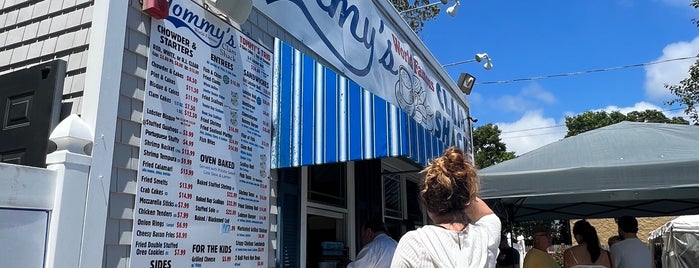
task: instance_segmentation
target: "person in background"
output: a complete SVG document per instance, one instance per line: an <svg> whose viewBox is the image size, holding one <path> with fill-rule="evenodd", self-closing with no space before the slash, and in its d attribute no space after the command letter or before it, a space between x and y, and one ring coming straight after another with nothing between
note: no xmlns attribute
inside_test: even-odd
<svg viewBox="0 0 699 268"><path fill-rule="evenodd" d="M397 244L395 240L386 234L387 229L383 221L373 220L368 220L362 225L361 232L361 238L363 246L356 259L347 265L348 268L386 268L390 266Z"/></svg>
<svg viewBox="0 0 699 268"><path fill-rule="evenodd" d="M607 242L610 250L611 250L612 245L624 239L622 237L618 235L614 235L614 236L609 237Z"/></svg>
<svg viewBox="0 0 699 268"><path fill-rule="evenodd" d="M391 268L414 267L448 267L471 268L494 267L497 255L501 228L501 224L499 219L482 199L477 197L479 190L479 182L475 167L467 161L467 157L462 150L455 147L450 147L439 157L430 162L423 172L425 176L420 186L419 196L432 223L407 233L400 239L391 264Z"/></svg>
<svg viewBox="0 0 699 268"><path fill-rule="evenodd" d="M648 246L637 237L638 225L636 218L629 216L623 216L617 219L617 223L619 236L623 238L623 240L615 243L611 248L615 268L651 268L653 264L652 258Z"/></svg>
<svg viewBox="0 0 699 268"><path fill-rule="evenodd" d="M553 258L548 252L548 248L552 245L552 238L548 226L540 224L534 227L532 235L533 237L533 248L527 252L524 259L523 268L560 268Z"/></svg>
<svg viewBox="0 0 699 268"><path fill-rule="evenodd" d="M577 245L565 250L563 255L564 263L564 268L579 267L589 267L612 268L612 259L609 252L603 249L601 249L599 239L595 228L588 222L584 220L576 221L573 227L573 235L578 245Z"/></svg>
<svg viewBox="0 0 699 268"><path fill-rule="evenodd" d="M499 246L500 252L497 258L496 268L518 268L520 267L519 263L520 257L519 251L512 247L508 241L508 237L504 235L500 238L500 242Z"/></svg>

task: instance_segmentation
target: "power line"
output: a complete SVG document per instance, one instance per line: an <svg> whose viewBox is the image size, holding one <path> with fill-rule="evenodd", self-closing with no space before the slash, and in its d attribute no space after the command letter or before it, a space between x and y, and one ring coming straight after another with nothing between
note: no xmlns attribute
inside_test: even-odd
<svg viewBox="0 0 699 268"><path fill-rule="evenodd" d="M663 60L644 63L628 65L598 69L582 71L566 73L558 74L547 75L534 77L524 78L520 78L508 80L491 81L481 82L476 82L476 85L502 84L509 83L518 82L539 80L548 78L563 77L580 75L592 73L601 72L611 71L629 68L640 67L675 61L685 60L698 58L699 56L689 56L687 57L683 57Z"/></svg>
<svg viewBox="0 0 699 268"><path fill-rule="evenodd" d="M523 138L535 136L539 136L556 134L560 134L567 133L567 131L563 132L554 132L546 133L532 134L516 136L506 137L499 137L502 139L522 138Z"/></svg>
<svg viewBox="0 0 699 268"><path fill-rule="evenodd" d="M546 129L562 127L566 127L566 125L558 124L560 125L556 125L541 127L522 129L506 131L502 131L501 134L530 131L535 130ZM557 134L561 132L553 132L551 133L547 133L535 134L518 136L506 137L507 138L515 138L533 136L547 135L552 134ZM685 107L678 107L676 108L667 109L663 110L658 110L661 112L665 112L678 110L685 109Z"/></svg>
<svg viewBox="0 0 699 268"><path fill-rule="evenodd" d="M567 125L552 125L554 126L539 127L535 128L523 129L516 130L506 131L501 132L501 134L511 133L515 132L519 132L535 130L553 128L560 127L564 127Z"/></svg>

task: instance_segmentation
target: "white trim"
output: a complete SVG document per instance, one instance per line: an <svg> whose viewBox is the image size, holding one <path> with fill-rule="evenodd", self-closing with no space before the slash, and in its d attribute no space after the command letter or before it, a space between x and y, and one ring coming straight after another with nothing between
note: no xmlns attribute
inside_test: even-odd
<svg viewBox="0 0 699 268"><path fill-rule="evenodd" d="M84 225L88 227L83 230L80 267L102 267L105 244L106 223L108 216L108 208L116 130L117 113L122 73L122 65L126 31L127 17L130 1L95 1L92 7L92 13L90 35L90 46L87 57L84 94L81 115L83 119L95 133L91 164L88 182L88 192Z"/></svg>
<svg viewBox="0 0 699 268"><path fill-rule="evenodd" d="M316 215L345 220L345 224L344 228L346 237L345 236L346 245L350 250L350 258L354 258L357 253L355 249L357 242L355 237L357 225L355 227L356 215L355 209L356 205L354 186L355 178L355 162L346 162L346 177L346 208L317 203L308 200L308 181L310 169L307 166L301 167L301 209L300 213L301 221L300 245L301 249L300 252L301 267L305 268L305 263L307 256L308 221L307 223L308 215Z"/></svg>
<svg viewBox="0 0 699 268"><path fill-rule="evenodd" d="M315 208L320 209L334 211L341 213L348 213L350 209L335 206L318 203L308 200L307 201L307 207L311 208Z"/></svg>
<svg viewBox="0 0 699 268"><path fill-rule="evenodd" d="M0 163L0 194L0 208L28 209L47 210L52 210L54 207L55 191L58 173L53 170L19 165L6 163Z"/></svg>
<svg viewBox="0 0 699 268"><path fill-rule="evenodd" d="M345 220L345 217L346 213L336 211L332 210L322 209L318 208L308 207L307 210L308 215L315 215L336 219L340 219Z"/></svg>

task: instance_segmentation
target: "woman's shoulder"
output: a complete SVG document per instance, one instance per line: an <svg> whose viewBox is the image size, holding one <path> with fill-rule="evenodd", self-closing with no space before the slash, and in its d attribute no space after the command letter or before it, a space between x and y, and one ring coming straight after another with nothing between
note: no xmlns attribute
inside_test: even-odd
<svg viewBox="0 0 699 268"><path fill-rule="evenodd" d="M587 249L582 245L577 245L570 247L565 250L564 249L564 254L573 254L578 255L574 253L583 252L581 251L587 252Z"/></svg>
<svg viewBox="0 0 699 268"><path fill-rule="evenodd" d="M495 237L499 239L501 230L501 223L498 217L494 214L490 214L482 217L477 221L470 226L471 230L477 232L481 232L486 234L490 237Z"/></svg>
<svg viewBox="0 0 699 268"><path fill-rule="evenodd" d="M407 241L412 241L417 240L428 239L431 237L438 236L440 233L445 232L445 229L432 225L426 225L413 230L408 232L403 235L400 239L400 241L406 240Z"/></svg>

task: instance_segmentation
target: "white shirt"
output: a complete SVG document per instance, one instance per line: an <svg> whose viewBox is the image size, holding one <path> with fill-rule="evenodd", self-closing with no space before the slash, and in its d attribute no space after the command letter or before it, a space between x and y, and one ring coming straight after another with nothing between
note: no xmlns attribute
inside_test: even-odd
<svg viewBox="0 0 699 268"><path fill-rule="evenodd" d="M614 268L652 268L652 260L648 246L637 238L627 238L612 245L611 250L614 261Z"/></svg>
<svg viewBox="0 0 699 268"><path fill-rule="evenodd" d="M346 267L351 268L386 268L390 267L392 258L396 249L397 242L387 235L383 233L381 233L372 240L372 241L362 248L355 261L352 262Z"/></svg>
<svg viewBox="0 0 699 268"><path fill-rule="evenodd" d="M498 250L501 226L499 218L494 214L490 214L483 217L474 224L469 224L465 230L458 232L445 229L439 226L429 225L407 233L401 238L391 264L392 268L412 267L417 268L427 267L442 268L472 268L495 267Z"/></svg>

